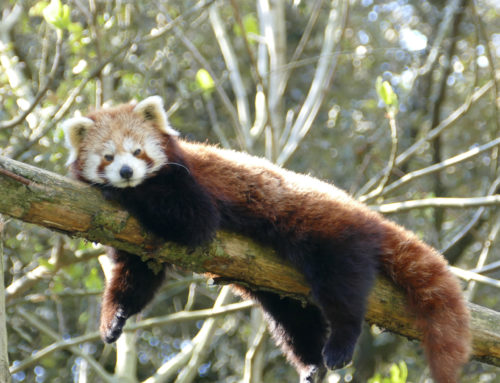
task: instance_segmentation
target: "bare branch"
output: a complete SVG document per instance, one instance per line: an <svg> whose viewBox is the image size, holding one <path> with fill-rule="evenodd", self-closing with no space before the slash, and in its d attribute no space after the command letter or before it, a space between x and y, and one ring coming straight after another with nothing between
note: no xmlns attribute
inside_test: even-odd
<svg viewBox="0 0 500 383"><path fill-rule="evenodd" d="M482 206L496 206L500 205L500 195L491 195L493 196L461 198L449 198L443 197L429 198L421 200L410 200L401 202L389 203L370 207L374 210L385 214L389 213L393 213L415 209L432 207L437 208L458 208Z"/></svg>
<svg viewBox="0 0 500 383"><path fill-rule="evenodd" d="M477 261L476 268L481 269L486 263L486 261L490 252L490 249L496 238L500 229L500 221L498 216L493 226L490 231L488 236L484 242L482 249ZM477 285L476 280L472 278L467 287L465 294L468 300L472 300L477 289Z"/></svg>
<svg viewBox="0 0 500 383"><path fill-rule="evenodd" d="M441 162L432 165L406 174L398 180L387 186L380 192L380 195L385 195L394 190L414 180L426 175L437 172L470 159L478 155L494 148L500 145L500 137L487 143L469 150L460 154L447 159ZM359 198L362 202L368 199L373 198L372 193Z"/></svg>
<svg viewBox="0 0 500 383"><path fill-rule="evenodd" d="M13 127L19 124L26 119L26 118L35 108L38 105L49 89L55 77L58 66L60 61L61 55L61 50L63 39L63 33L57 33L56 49L51 70L48 76L44 86L40 89L34 98L31 103L19 116L12 119L8 121L0 122L0 129L8 129Z"/></svg>
<svg viewBox="0 0 500 383"><path fill-rule="evenodd" d="M236 303L223 306L217 309L207 309L188 312L181 311L167 316L140 321L140 322L128 325L124 328L124 332L134 332L140 329L145 329L163 325L182 322L188 320L194 321L216 316L220 316L253 307L255 303L248 301ZM43 358L57 351L88 342L99 340L101 335L97 332L95 332L70 339L58 340L54 343L36 352L36 353L25 359L22 362L10 367L11 375L27 369ZM20 311L20 314L26 311Z"/></svg>
<svg viewBox="0 0 500 383"><path fill-rule="evenodd" d="M432 68L438 57L443 41L452 25L454 21L456 16L461 10L462 0L453 0L448 2L445 8L445 12L442 20L439 24L439 29L436 35L436 37L428 55L425 63L418 71L418 75L422 76L428 73Z"/></svg>
<svg viewBox="0 0 500 383"><path fill-rule="evenodd" d="M299 42L290 60L288 65L284 68L284 73L281 81L279 91L278 89L278 94L284 94L286 87L288 83L288 80L296 67L295 63L296 64L300 58L310 38L312 31L321 12L321 8L323 4L324 0L315 0L314 4L313 4L310 17Z"/></svg>
<svg viewBox="0 0 500 383"><path fill-rule="evenodd" d="M384 174L378 186L372 192L365 196L359 198L362 202L379 196L383 192L385 192L385 187L391 175L393 169L394 169L397 152L398 145L397 124L395 116L395 113L389 111L388 116L391 133L391 150L389 158L388 163L384 170Z"/></svg>
<svg viewBox="0 0 500 383"><path fill-rule="evenodd" d="M450 263L454 263L461 251L460 249L465 243L472 242L473 238L471 231L479 225L481 221L481 219L487 208L483 206L478 209L463 227L453 237L449 242L440 252L448 259ZM497 190L500 185L500 175L492 183L487 191L487 195L490 196L496 194Z"/></svg>
<svg viewBox="0 0 500 383"><path fill-rule="evenodd" d="M431 141L440 135L455 123L469 111L471 107L493 88L494 82L491 80L476 91L459 107L438 124L435 128L429 131L426 136L416 142L403 152L397 156L395 166L400 166L413 156L416 152L428 142ZM358 191L358 195L363 195L381 179L384 173L382 171L371 179Z"/></svg>
<svg viewBox="0 0 500 383"><path fill-rule="evenodd" d="M288 161L297 148L299 144L309 131L323 101L324 96L324 92L329 86L338 61L338 55L334 55L334 50L338 49L347 24L348 10L349 8L348 1L338 1L342 4L339 8L336 1L332 1L328 22L325 28L324 39L317 68L307 96L292 127L290 136L277 159L278 164L283 165Z"/></svg>
<svg viewBox="0 0 500 383"><path fill-rule="evenodd" d="M268 0L259 0L257 3L261 31L266 50L266 55L269 59L269 63L265 66L269 68L265 75L266 81L266 113L268 116L268 125L266 125L266 157L270 159L276 159L279 150L278 145L279 137L283 128L283 95L278 93L284 73L284 65L286 61L286 37L285 18L284 1L280 0L272 2ZM264 77L264 73L259 74ZM261 60L265 57L262 55Z"/></svg>
<svg viewBox="0 0 500 383"><path fill-rule="evenodd" d="M216 323L215 318L211 317L205 321L202 327L198 333L193 339L193 349L191 357L189 361L176 378L175 383L191 383L198 374L198 368L204 361L208 353L209 347L215 333L215 329ZM232 296L230 286L226 286L221 289L213 307L215 309L222 307Z"/></svg>
<svg viewBox="0 0 500 383"><path fill-rule="evenodd" d="M173 31L183 44L193 55L195 59L203 69L207 70L214 81L215 89L232 120L235 130L238 135L239 143L242 148L247 147L247 139L245 131L240 122L238 115L231 102L227 94L221 84L221 82L216 75L210 64L196 47L178 26L174 26ZM165 9L163 9L163 13L170 25L173 21L173 20Z"/></svg>
<svg viewBox="0 0 500 383"><path fill-rule="evenodd" d="M43 323L39 317L36 317L32 314L21 308L18 308L18 314L32 326L58 343L55 344L64 342L64 340L48 326ZM76 345L68 346L68 347L72 353L86 360L104 382L111 383L115 382L113 376L106 371L103 366L88 354L79 349ZM38 352L10 369L11 375L18 371L21 371L29 366L20 369L18 368L26 363L31 363L30 365L34 364L37 359L32 358L39 354Z"/></svg>
<svg viewBox="0 0 500 383"><path fill-rule="evenodd" d="M262 382L262 374L261 369L259 365L262 358L263 343L266 338L266 322L263 317L261 313L259 313L258 322L258 327L256 332L252 340L245 356L245 364L243 376L242 383L258 383Z"/></svg>
<svg viewBox="0 0 500 383"><path fill-rule="evenodd" d="M238 66L238 62L235 54L228 37L224 29L223 23L219 14L218 6L216 1L209 9L209 16L212 27L229 72L229 76L236 99L236 104L240 123L242 128L245 132L245 142L249 145L247 149L251 148L251 137L249 133L250 129L250 113L248 103L248 98ZM246 32L242 31L243 35Z"/></svg>

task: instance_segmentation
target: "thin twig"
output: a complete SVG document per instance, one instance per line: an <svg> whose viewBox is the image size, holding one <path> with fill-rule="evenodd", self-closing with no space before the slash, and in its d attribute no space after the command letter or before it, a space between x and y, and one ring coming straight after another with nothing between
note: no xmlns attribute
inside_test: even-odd
<svg viewBox="0 0 500 383"><path fill-rule="evenodd" d="M215 333L216 318L213 317L206 320L197 335L193 339L193 351L190 359L186 366L181 370L174 383L191 383L198 374L198 368L205 359L208 353L211 342ZM221 307L232 298L230 286L224 286L220 291L218 296L213 306L213 310Z"/></svg>
<svg viewBox="0 0 500 383"><path fill-rule="evenodd" d="M496 261L479 268L476 268L468 270L468 271L473 272L479 274L486 274L498 271L500 268L500 261Z"/></svg>
<svg viewBox="0 0 500 383"><path fill-rule="evenodd" d="M293 71L296 67L293 63L297 63L301 56L310 38L311 33L319 17L324 0L316 0L313 4L310 17L299 42L289 62L288 70L284 70L283 76L279 87L278 94L284 94L289 79Z"/></svg>
<svg viewBox="0 0 500 383"><path fill-rule="evenodd" d="M475 212L472 218L468 220L468 221L460 231L456 234L453 237L446 246L441 249L440 251L448 260L452 261L454 257L450 255L459 244L464 241L464 239L477 224L486 210L486 209L483 205ZM490 196L496 194L497 189L500 185L500 176L495 179L490 186L486 195Z"/></svg>
<svg viewBox="0 0 500 383"><path fill-rule="evenodd" d="M379 194L384 195L414 180L426 175L437 172L470 159L482 153L500 146L500 137L496 138L496 139L450 158L438 163L432 165L406 174L402 177L384 188ZM374 197L370 194L359 198L362 202Z"/></svg>
<svg viewBox="0 0 500 383"><path fill-rule="evenodd" d="M237 22L242 32L242 35L245 47L253 69L252 73L253 73L256 78L256 83L257 81L258 86L264 87L264 82L258 69L257 62L254 55L249 43L247 35L245 31L245 27L242 20L237 1L233 0L230 0L235 16Z"/></svg>
<svg viewBox="0 0 500 383"><path fill-rule="evenodd" d="M445 8L445 12L443 18L439 24L439 29L436 35L436 37L427 57L426 61L422 67L418 71L418 75L422 76L426 74L433 68L434 64L439 56L440 49L444 39L446 37L448 30L451 26L452 21L455 19L455 15L460 11L461 0L453 0L447 3Z"/></svg>
<svg viewBox="0 0 500 383"><path fill-rule="evenodd" d="M221 82L216 75L210 64L191 41L184 33L180 27L173 26L173 31L183 44L192 54L194 58L203 69L207 70L214 81L215 89L233 122L237 135L239 144L242 149L246 146L245 141L245 133L240 123L237 113L228 96L221 84ZM158 4L162 9L163 14L169 23L174 22L164 7Z"/></svg>
<svg viewBox="0 0 500 383"><path fill-rule="evenodd" d="M200 320L209 317L218 316L228 314L253 307L255 303L251 301L246 301L242 302L229 304L216 309L206 309L187 312L182 311L162 317L143 320L139 322L125 327L124 332L136 331L140 329L152 328L157 326L180 322L188 320ZM70 339L60 340L36 352L29 357L23 360L22 362L10 367L11 375L30 367L43 358L48 356L56 351L87 342L98 340L101 336L97 331L89 334L84 335Z"/></svg>
<svg viewBox="0 0 500 383"><path fill-rule="evenodd" d="M60 122L73 104L78 95L81 93L89 81L97 77L102 70L119 55L127 51L131 47L131 42L128 41L118 48L116 50L109 58L105 60L85 77L76 88L74 88L62 105L58 108L45 120L41 124L37 129L39 132L22 146L11 153L11 157L16 159L20 157L23 153L34 145L52 129L56 124Z"/></svg>
<svg viewBox="0 0 500 383"><path fill-rule="evenodd" d="M389 213L394 213L414 209L418 209L431 207L438 208L464 208L480 206L496 206L500 205L500 195L493 195L493 196L458 198L453 198L439 197L420 200L410 200L402 202L389 203L376 206L369 206L374 210L384 214Z"/></svg>
<svg viewBox="0 0 500 383"><path fill-rule="evenodd" d="M33 185L33 181L14 173L4 168L0 167L0 174L2 174L17 181L18 182L23 184L27 186L31 186Z"/></svg>
<svg viewBox="0 0 500 383"><path fill-rule="evenodd" d="M398 144L397 125L395 117L395 113L393 111L389 111L388 116L391 133L391 150L389 159L387 164L384 170L384 174L378 186L371 192L367 195L359 198L362 201L364 201L375 198L382 194L385 190L385 187L391 175L394 168L396 159Z"/></svg>
<svg viewBox="0 0 500 383"><path fill-rule="evenodd" d="M313 81L302 107L292 128L290 137L278 157L277 162L279 165L283 165L288 161L295 151L302 140L308 133L323 101L324 95L324 90L328 88L337 67L338 59L338 55L332 55L334 50L338 50L347 26L349 11L349 1L342 1L342 11L339 11L332 0L329 18L324 35L324 40L320 57ZM341 32L336 34L334 26L339 20L338 12L341 12L340 20L338 29Z"/></svg>
<svg viewBox="0 0 500 383"><path fill-rule="evenodd" d="M500 133L500 115L498 102L495 100L500 100L500 88L499 81L496 75L497 71L495 66L496 60L491 50L490 43L488 39L488 34L486 31L486 27L482 21L477 9L476 0L471 0L471 6L473 11L474 21L479 35L484 41L485 53L488 60L488 64L490 68L491 77L494 82L494 97L492 102L494 110L494 119L496 127L496 134Z"/></svg>
<svg viewBox="0 0 500 383"><path fill-rule="evenodd" d="M149 42L163 36L165 34L170 31L175 27L176 27L190 15L193 13L203 10L212 4L216 0L202 0L192 7L184 12L174 19L170 21L165 25L159 28L155 28L146 36L141 39L138 43L145 42Z"/></svg>
<svg viewBox="0 0 500 383"><path fill-rule="evenodd" d="M497 279L489 278L474 272L471 270L466 270L452 266L449 266L450 271L451 271L457 276L466 281L473 281L483 283L493 287L500 288L500 283Z"/></svg>
<svg viewBox="0 0 500 383"><path fill-rule="evenodd" d="M257 357L262 350L263 343L266 338L266 323L261 313L260 317L259 326L255 335L248 350L245 355L245 363L242 383L249 383L260 382L262 377L260 376L254 376L256 365L256 361Z"/></svg>
<svg viewBox="0 0 500 383"><path fill-rule="evenodd" d="M497 215L497 219L494 224L490 231L488 236L484 242L476 264L476 268L482 268L486 263L491 247L495 240L500 229L500 222ZM469 301L472 301L473 298L477 289L477 285L476 280L472 280L468 285L466 290L464 294ZM500 287L500 281L499 284Z"/></svg>
<svg viewBox="0 0 500 383"><path fill-rule="evenodd" d="M240 123L244 134L246 148L244 149L250 150L252 145L252 139L249 133L250 129L250 113L248 103L248 97L238 66L238 60L225 31L216 2L209 9L209 16L211 24L229 73L229 77L236 99L236 105Z"/></svg>
<svg viewBox="0 0 500 383"><path fill-rule="evenodd" d="M443 120L433 129L428 132L426 136L417 141L402 153L397 156L395 166L400 166L408 160L422 147L428 142L431 141L440 135L455 123L469 111L471 107L485 95L494 85L492 79L467 98L465 102ZM358 191L357 195L362 196L376 184L382 177L384 173L382 170L373 177Z"/></svg>
<svg viewBox="0 0 500 383"><path fill-rule="evenodd" d="M284 101L282 95L278 93L279 85L284 72L282 69L286 59L285 17L284 4L283 0L274 1L264 0L258 0L257 4L259 19L260 29L262 36L261 43L264 48L259 57L261 71L260 76L265 75L262 71L265 67L269 68L266 78L265 90L265 102L267 118L264 128L265 134L266 157L274 162L278 156L279 146L279 137L283 128L283 111ZM263 65L266 58L268 58L268 61Z"/></svg>
<svg viewBox="0 0 500 383"><path fill-rule="evenodd" d="M61 51L63 40L63 32L57 33L57 37L56 48L53 63L46 82L42 89L40 89L29 106L18 116L10 120L6 121L0 123L0 130L4 129L8 129L13 127L21 123L35 108L46 94L52 84L56 74L59 64L61 56Z"/></svg>
<svg viewBox="0 0 500 383"><path fill-rule="evenodd" d="M46 325L37 317L22 308L18 308L17 313L32 326L57 342L52 345L65 342L62 337L53 331L50 327ZM82 351L74 345L68 347L72 353L86 360L93 368L97 374L104 382L113 383L114 381L113 376L106 371L103 366L88 354ZM10 373L14 374L13 370L20 371L18 367L31 360L33 356L37 356L38 352L27 358L22 362L13 367L10 368ZM36 360L31 363L31 365L36 362Z"/></svg>

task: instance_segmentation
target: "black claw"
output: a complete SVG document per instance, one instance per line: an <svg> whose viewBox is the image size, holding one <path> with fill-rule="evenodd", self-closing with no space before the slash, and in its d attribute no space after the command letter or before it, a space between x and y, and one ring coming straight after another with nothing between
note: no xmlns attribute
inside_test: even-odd
<svg viewBox="0 0 500 383"><path fill-rule="evenodd" d="M323 356L325 364L328 368L333 370L338 369L344 368L352 363L352 358L354 350L354 344L340 344L334 341L328 341L323 350Z"/></svg>
<svg viewBox="0 0 500 383"><path fill-rule="evenodd" d="M323 366L313 366L310 370L301 374L300 379L300 383L322 383L327 371L325 367Z"/></svg>
<svg viewBox="0 0 500 383"><path fill-rule="evenodd" d="M119 338L123 331L123 326L124 328L128 316L124 314L123 310L118 310L110 324L108 329L104 335L103 340L107 343L113 343Z"/></svg>

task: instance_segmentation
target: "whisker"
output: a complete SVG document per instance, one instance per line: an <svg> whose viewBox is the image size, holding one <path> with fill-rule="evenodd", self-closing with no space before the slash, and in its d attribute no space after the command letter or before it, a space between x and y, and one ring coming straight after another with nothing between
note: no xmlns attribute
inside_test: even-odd
<svg viewBox="0 0 500 383"><path fill-rule="evenodd" d="M191 174L190 171L185 165L173 162L168 162L165 164L170 165L176 165L185 169L189 175Z"/></svg>

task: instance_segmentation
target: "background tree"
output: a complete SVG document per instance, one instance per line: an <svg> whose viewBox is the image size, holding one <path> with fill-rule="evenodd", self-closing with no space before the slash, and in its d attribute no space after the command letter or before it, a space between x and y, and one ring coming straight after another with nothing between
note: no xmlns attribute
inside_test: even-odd
<svg viewBox="0 0 500 383"><path fill-rule="evenodd" d="M236 1L72 1L63 5L59 1L1 1L0 31L0 154L64 174L66 155L58 122L78 110L159 94L164 98L172 124L189 138L208 141L261 155L290 168L332 181L414 231L442 251L452 264L474 273L461 273L469 300L498 310L499 225L498 208L477 205L479 198L498 193L499 100L498 67L500 53L499 6L494 0L398 1ZM37 351L64 339L96 331L106 261L99 246L60 235L45 229L6 219L2 239L9 358L14 381L59 382L108 382L112 381L149 382L252 382L295 381L296 375L267 337L259 311L247 309L224 317L150 328L122 337L115 348L92 340L37 358ZM354 365L331 374L329 379L364 382L378 371L385 375L392 364L405 360L411 381L423 381L428 376L419 347L367 325ZM202 278L176 271L143 317L161 317L178 311L221 306L233 299L227 291L206 285ZM498 381L497 368L473 362L467 366L463 382ZM377 94L376 79L387 81L385 99L392 88L397 93L398 104L385 105ZM449 207L453 197L459 197L460 207ZM35 358L28 368L21 368L30 357Z"/></svg>

